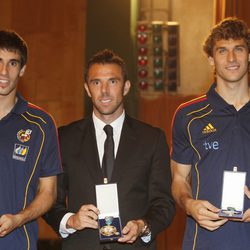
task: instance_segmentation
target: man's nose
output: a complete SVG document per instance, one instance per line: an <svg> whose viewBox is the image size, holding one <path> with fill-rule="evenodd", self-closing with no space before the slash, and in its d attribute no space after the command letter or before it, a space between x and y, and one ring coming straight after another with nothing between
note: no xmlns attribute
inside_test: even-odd
<svg viewBox="0 0 250 250"><path fill-rule="evenodd" d="M229 51L228 56L228 61L232 62L236 60L236 56L234 51Z"/></svg>
<svg viewBox="0 0 250 250"><path fill-rule="evenodd" d="M107 82L103 82L101 86L101 90L104 94L105 93L107 92L109 87Z"/></svg>
<svg viewBox="0 0 250 250"><path fill-rule="evenodd" d="M0 63L0 74L3 75L7 75L8 71L8 69L7 65L6 65L2 63Z"/></svg>

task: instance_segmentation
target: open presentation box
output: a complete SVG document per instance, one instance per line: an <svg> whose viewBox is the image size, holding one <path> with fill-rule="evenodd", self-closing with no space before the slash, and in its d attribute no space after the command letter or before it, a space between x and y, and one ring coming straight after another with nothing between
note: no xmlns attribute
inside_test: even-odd
<svg viewBox="0 0 250 250"><path fill-rule="evenodd" d="M218 216L223 217L236 218L240 219L243 217L244 209L244 189L246 177L246 172L238 172L236 167L233 171L224 171L223 179L222 200L221 205L221 209Z"/></svg>
<svg viewBox="0 0 250 250"><path fill-rule="evenodd" d="M99 209L100 213L98 217L99 231L100 242L101 241L114 241L121 237L122 235L122 229L120 217L119 212L119 206L118 199L117 184L115 183L111 183L113 184L108 184L96 185L96 190L97 208Z"/></svg>

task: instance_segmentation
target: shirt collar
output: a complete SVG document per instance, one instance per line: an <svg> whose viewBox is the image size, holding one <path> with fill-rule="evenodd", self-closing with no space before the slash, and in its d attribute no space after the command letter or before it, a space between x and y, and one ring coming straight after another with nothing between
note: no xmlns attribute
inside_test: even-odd
<svg viewBox="0 0 250 250"><path fill-rule="evenodd" d="M207 94L208 99L213 109L215 109L224 113L232 113L239 112L235 109L234 105L229 104L219 95L215 89L217 85L215 82L210 88ZM250 105L250 101L244 105L240 110L242 113L245 109L249 110Z"/></svg>
<svg viewBox="0 0 250 250"><path fill-rule="evenodd" d="M25 113L26 110L27 112L28 103L18 92L16 95L17 101L13 108L11 112L17 114L21 114Z"/></svg>
<svg viewBox="0 0 250 250"><path fill-rule="evenodd" d="M113 128L114 134L122 132L121 131L122 127L125 117L125 111L123 110L122 114L115 120L111 123L110 124ZM106 124L95 115L93 111L92 115L93 121L97 136L102 134L104 131L103 129Z"/></svg>
<svg viewBox="0 0 250 250"><path fill-rule="evenodd" d="M208 100L209 100L211 105L214 108L212 109L222 110L228 110L228 111L233 109L234 110L235 110L234 106L229 104L219 95L215 89L217 85L216 83L213 83L209 90L207 94Z"/></svg>

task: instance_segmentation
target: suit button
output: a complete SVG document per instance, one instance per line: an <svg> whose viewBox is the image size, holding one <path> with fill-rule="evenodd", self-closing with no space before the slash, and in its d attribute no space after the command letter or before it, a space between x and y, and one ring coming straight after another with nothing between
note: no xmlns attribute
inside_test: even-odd
<svg viewBox="0 0 250 250"><path fill-rule="evenodd" d="M111 249L110 245L104 245L103 248L103 250L111 250Z"/></svg>

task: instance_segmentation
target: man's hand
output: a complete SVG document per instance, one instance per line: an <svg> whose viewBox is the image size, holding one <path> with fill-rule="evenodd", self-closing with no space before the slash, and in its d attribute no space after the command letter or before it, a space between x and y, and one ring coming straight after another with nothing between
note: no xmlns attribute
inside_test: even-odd
<svg viewBox="0 0 250 250"><path fill-rule="evenodd" d="M16 228L20 226L21 224L21 219L20 215L5 214L0 217L0 237L4 237L5 236Z"/></svg>
<svg viewBox="0 0 250 250"><path fill-rule="evenodd" d="M96 229L98 228L98 224L97 222L99 211L95 206L90 204L90 205L82 205L78 212L70 217L69 218L67 222L67 228L72 228L76 230L81 230L85 228L89 228Z"/></svg>
<svg viewBox="0 0 250 250"><path fill-rule="evenodd" d="M122 231L123 235L124 236L120 238L119 237L118 242L125 243L130 243L130 244L134 243L140 234L144 226L144 222L141 220L131 220L133 221L129 221L123 229Z"/></svg>
<svg viewBox="0 0 250 250"><path fill-rule="evenodd" d="M193 217L200 226L210 231L214 231L220 227L228 221L228 219L224 218L219 218L218 213L220 209L214 206L210 203L207 201L201 200L197 200L189 199L186 204L186 209L187 213Z"/></svg>
<svg viewBox="0 0 250 250"><path fill-rule="evenodd" d="M250 222L250 208L246 210L243 216L242 221L246 222ZM244 188L245 195L249 198L247 199L250 199L250 191L246 185Z"/></svg>

